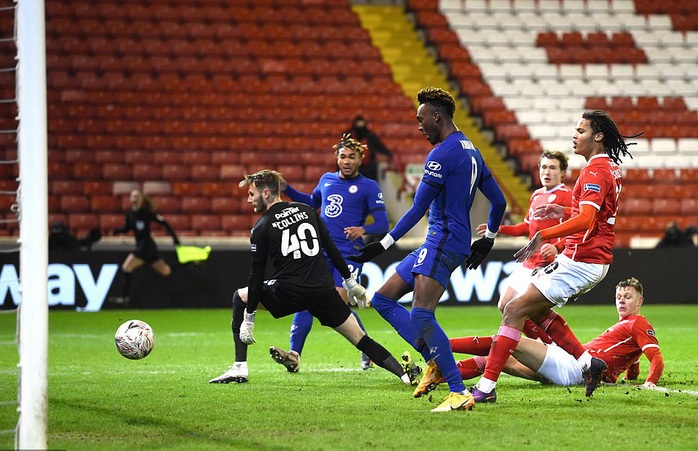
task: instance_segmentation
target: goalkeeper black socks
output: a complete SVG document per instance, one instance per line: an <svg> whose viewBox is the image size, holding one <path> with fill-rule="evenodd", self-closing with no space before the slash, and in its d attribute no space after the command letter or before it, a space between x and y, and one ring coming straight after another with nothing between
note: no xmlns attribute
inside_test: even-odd
<svg viewBox="0 0 698 451"><path fill-rule="evenodd" d="M397 360L390 354L388 350L367 335L366 335L357 343L356 348L368 355L371 360L379 366L400 377L405 373L403 368Z"/></svg>
<svg viewBox="0 0 698 451"><path fill-rule="evenodd" d="M232 320L231 324L235 350L235 362L242 362L247 361L247 351L248 345L245 345L240 339L240 328L243 321L243 317L246 306L239 294L237 289L234 291L232 303L233 304L232 313Z"/></svg>

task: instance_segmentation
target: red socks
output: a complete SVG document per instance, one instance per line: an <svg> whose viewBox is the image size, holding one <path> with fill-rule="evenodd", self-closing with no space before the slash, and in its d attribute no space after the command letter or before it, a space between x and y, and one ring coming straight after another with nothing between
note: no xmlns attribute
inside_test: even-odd
<svg viewBox="0 0 698 451"><path fill-rule="evenodd" d="M450 343L452 352L482 356L488 356L493 340L494 336L471 336L469 337L450 338Z"/></svg>
<svg viewBox="0 0 698 451"><path fill-rule="evenodd" d="M552 340L548 334L544 330L540 328L531 320L527 319L524 324L523 333L528 337L535 340L539 338L544 343L548 344L552 343Z"/></svg>
<svg viewBox="0 0 698 451"><path fill-rule="evenodd" d="M481 356L477 356L464 360L458 361L456 364L460 372L462 380L468 380L476 377L482 374L484 370L486 362L486 358Z"/></svg>
<svg viewBox="0 0 698 451"><path fill-rule="evenodd" d="M504 367L506 362L518 345L521 337L521 331L509 326L500 326L498 333L495 338L490 351L483 377L491 381L496 382Z"/></svg>
<svg viewBox="0 0 698 451"><path fill-rule="evenodd" d="M550 314L539 322L556 344L572 355L577 359L585 352L585 349L574 334L562 316L552 311L552 314Z"/></svg>

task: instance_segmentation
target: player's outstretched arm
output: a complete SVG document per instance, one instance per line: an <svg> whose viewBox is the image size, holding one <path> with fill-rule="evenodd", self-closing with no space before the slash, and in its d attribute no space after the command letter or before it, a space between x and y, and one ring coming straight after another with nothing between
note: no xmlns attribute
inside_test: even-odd
<svg viewBox="0 0 698 451"><path fill-rule="evenodd" d="M538 251L544 242L544 240L541 235L540 231L534 234L534 235L526 245L514 254L514 256L517 262L522 262L528 259L537 251Z"/></svg>

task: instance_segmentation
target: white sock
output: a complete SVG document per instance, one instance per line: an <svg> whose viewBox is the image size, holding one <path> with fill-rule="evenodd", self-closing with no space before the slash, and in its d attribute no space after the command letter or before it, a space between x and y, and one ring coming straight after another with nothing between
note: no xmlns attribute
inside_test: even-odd
<svg viewBox="0 0 698 451"><path fill-rule="evenodd" d="M408 375L407 374L403 374L401 377L401 379L405 384L410 385L411 383L411 382Z"/></svg>
<svg viewBox="0 0 698 451"><path fill-rule="evenodd" d="M587 371L589 368L591 364L591 358L592 358L588 350L587 349L577 360L580 365L582 369L582 371Z"/></svg>
<svg viewBox="0 0 698 451"><path fill-rule="evenodd" d="M492 392L495 388L496 386L496 382L488 379L484 377L481 377L481 378L474 388L476 388L480 391L484 393L488 393Z"/></svg>

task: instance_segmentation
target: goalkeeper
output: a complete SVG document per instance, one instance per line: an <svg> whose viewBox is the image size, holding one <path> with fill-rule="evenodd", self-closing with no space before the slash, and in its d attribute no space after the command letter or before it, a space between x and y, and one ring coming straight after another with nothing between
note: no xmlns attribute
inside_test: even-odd
<svg viewBox="0 0 698 451"><path fill-rule="evenodd" d="M379 366L395 374L407 384L411 381L402 366L385 348L365 334L359 326L348 305L344 303L336 290L323 253L323 248L343 278L349 301L363 308L369 305L365 290L352 276L346 263L330 238L327 230L314 208L304 204L280 201L280 174L271 170L263 170L246 176L240 183L240 187L248 186L248 201L261 216L253 228L250 239L252 255L252 261L248 287L237 289L233 295L233 310L232 329L235 348L235 364L223 374L209 381L211 383L247 382L249 375L247 363L247 347L255 342L253 333L255 314L260 303L277 319L306 309L325 326L332 327ZM267 258L273 262L273 276L268 280L264 280Z"/></svg>

